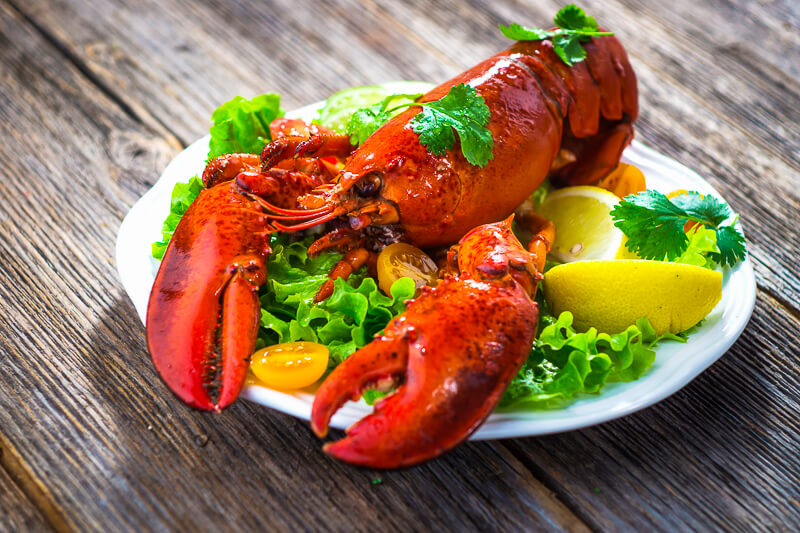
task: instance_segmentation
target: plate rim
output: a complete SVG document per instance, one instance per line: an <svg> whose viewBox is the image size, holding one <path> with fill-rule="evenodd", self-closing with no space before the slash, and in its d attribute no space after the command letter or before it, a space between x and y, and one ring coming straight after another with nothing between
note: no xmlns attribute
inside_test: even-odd
<svg viewBox="0 0 800 533"><path fill-rule="evenodd" d="M604 387L599 395L584 395L564 408L551 410L494 411L469 440L482 440L547 435L584 428L617 419L646 408L671 396L696 378L728 351L744 330L754 310L757 290L754 272L749 252L744 261L724 271L723 298L712 313L724 302L723 315L734 304L740 310L721 325L723 332L705 346L703 353L696 356L674 374L632 398L627 398L631 391L622 390L622 399L626 400L615 408L574 413L576 402L608 403L613 405L615 400L607 395L608 387ZM122 285L132 301L143 324L150 290L143 291L144 283L142 269L145 263L140 256L131 261L131 243L142 245L142 237L136 232L146 222L153 222L144 215L152 212L151 207L161 203L168 213L168 202L175 180L171 177L190 163L197 164L198 153L204 163L210 136L206 135L188 146L171 160L158 179L129 210L119 227L116 246L116 262ZM629 160L640 166L653 166L684 175L694 189L722 198L718 191L696 172L667 156L635 140L623 153L623 160ZM309 420L312 394L308 392L287 393L255 385L245 385L241 397L301 419ZM331 427L345 429L372 410L362 402L346 404L331 420ZM319 101L286 113L289 116L309 120L325 102ZM149 274L152 278L158 262L151 258L148 247ZM652 367L645 376L627 385L649 383L648 376L655 371ZM687 350L692 344L694 336L680 346ZM657 348L656 362L659 353L664 351L664 344ZM733 281L738 289L734 295L730 286ZM165 215L157 219L159 227ZM184 182L191 174L181 177Z"/></svg>

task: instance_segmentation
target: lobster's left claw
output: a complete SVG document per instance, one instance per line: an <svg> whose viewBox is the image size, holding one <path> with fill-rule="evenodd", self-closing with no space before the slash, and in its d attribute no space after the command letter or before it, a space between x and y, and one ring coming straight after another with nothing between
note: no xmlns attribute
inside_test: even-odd
<svg viewBox="0 0 800 533"><path fill-rule="evenodd" d="M406 311L387 326L384 335L346 359L326 380L316 394L312 412L312 427L319 436L325 435L330 417L345 401L359 398L364 389L391 377L399 383L396 392L377 403L374 412L350 427L346 438L326 445L324 450L335 457L351 463L378 468L391 468L409 466L437 456L461 442L477 429L495 407L508 384L528 356L538 317L536 305L516 282L509 279L502 282L487 282L469 279L447 278L434 289L424 292Z"/></svg>
<svg viewBox="0 0 800 533"><path fill-rule="evenodd" d="M232 181L202 191L181 220L166 251L151 293L147 313L147 343L155 367L169 388L190 406L208 410L219 410L231 404L239 394L247 373L249 359L254 349L260 314L257 288L266 281L266 259L270 251L265 218L255 202L238 192Z"/></svg>

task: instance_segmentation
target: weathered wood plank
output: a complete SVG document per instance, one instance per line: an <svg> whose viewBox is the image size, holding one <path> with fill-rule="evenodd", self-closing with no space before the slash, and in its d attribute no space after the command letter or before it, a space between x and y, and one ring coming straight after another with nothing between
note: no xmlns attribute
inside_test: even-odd
<svg viewBox="0 0 800 533"><path fill-rule="evenodd" d="M25 495L18 485L4 468L0 468L0 530L11 533L16 532L26 532L47 531L51 530L46 520L37 508ZM3 464L2 454L10 453L6 450L0 447L0 464Z"/></svg>
<svg viewBox="0 0 800 533"><path fill-rule="evenodd" d="M697 379L670 398L642 412L586 430L541 438L515 441L510 447L536 465L537 471L567 503L577 509L594 530L674 530L797 531L800 527L800 430L796 414L800 408L800 325L776 300L760 296L751 323L734 348Z"/></svg>
<svg viewBox="0 0 800 533"><path fill-rule="evenodd" d="M325 458L306 423L241 401L222 416L189 410L173 398L156 376L146 354L141 325L118 283L111 256L116 230L124 211L146 188L178 146L154 119L152 129L132 118L91 83L8 6L0 2L0 133L5 141L0 146L6 178L0 182L3 200L0 222L0 380L5 386L0 398L0 428L30 468L31 475L45 484L68 526L79 530L228 529L328 530L427 529L585 529L584 525L503 447L489 443L469 444L444 458L416 469L384 474L349 467Z"/></svg>
<svg viewBox="0 0 800 533"><path fill-rule="evenodd" d="M443 79L446 67L437 56L393 29L391 20L377 10L366 9L355 0L318 3L281 0L267 4L247 2L195 2L176 0L169 2L126 0L119 2L99 0L86 2L20 2L18 8L86 65L87 69L142 117L164 123L186 144L207 133L209 116L217 106L237 94L250 96L274 90L282 94L287 110L319 100L344 87L407 78Z"/></svg>

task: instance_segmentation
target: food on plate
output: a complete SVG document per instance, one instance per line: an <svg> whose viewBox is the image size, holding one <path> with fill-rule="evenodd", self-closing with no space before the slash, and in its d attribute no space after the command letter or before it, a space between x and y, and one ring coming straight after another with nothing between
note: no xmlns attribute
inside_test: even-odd
<svg viewBox="0 0 800 533"><path fill-rule="evenodd" d="M563 263L575 261L613 259L626 250L624 244L625 237L622 231L614 225L614 221L609 214L620 199L614 194L602 188L591 186L577 186L563 188L549 194L536 212L543 217L553 222L558 230L551 251L551 258Z"/></svg>
<svg viewBox="0 0 800 533"><path fill-rule="evenodd" d="M328 366L329 352L325 346L312 342L291 342L268 346L256 351L251 358L250 369L260 382L269 387L280 389L299 389L311 385L321 378Z"/></svg>
<svg viewBox="0 0 800 533"><path fill-rule="evenodd" d="M614 170L598 182L597 186L613 193L620 198L646 190L646 181L643 172L636 166L622 162L620 162Z"/></svg>
<svg viewBox="0 0 800 533"><path fill-rule="evenodd" d="M694 326L710 313L722 297L722 273L693 265L659 261L631 260L612 260L608 261L585 261L559 265L548 270L544 277L544 296L556 315L568 310L573 315L575 329L586 332L591 326L602 332L611 333L621 331L642 316L649 321L657 335L682 332Z"/></svg>
<svg viewBox="0 0 800 533"><path fill-rule="evenodd" d="M397 383L396 391L376 404L374 412L352 426L344 439L325 445L326 452L347 462L381 468L409 466L434 457L458 444L479 426L492 411L511 380L527 358L537 324L538 310L533 300L547 250L547 240L552 234L552 226L545 226L529 251L513 235L510 218L504 221L479 227L469 232L448 253L447 276L435 287L426 287L404 312L389 323L381 336L348 358L331 373L316 393L311 419L312 429L321 437L326 435L329 419L346 401L360 398L364 389L387 378Z"/></svg>
<svg viewBox="0 0 800 533"><path fill-rule="evenodd" d="M384 293L389 294L392 286L396 281L402 278L408 278L413 279L417 288L428 285L435 285L439 269L435 262L425 252L410 244L400 242L389 245L377 257L377 274L380 288Z"/></svg>
<svg viewBox="0 0 800 533"><path fill-rule="evenodd" d="M172 392L199 409L220 410L235 401L251 367L275 373L270 356L249 362L254 351L277 343L309 341L321 344L330 355L325 365L314 359L314 373L330 371L316 395L312 412L312 429L324 435L331 416L347 399L379 400L373 413L351 427L347 438L324 447L328 453L350 462L381 467L407 466L436 456L467 438L497 406L551 406L571 400L578 393L597 393L608 380L638 379L653 362L655 342L678 336L659 336L644 317L633 317L614 334L578 331L569 312L553 316L535 289L546 268L544 259L560 230L569 235L575 220L556 209L549 214L561 228L532 209L556 205L563 190L596 183L617 168L623 149L630 143L638 110L636 78L619 41L572 4L557 13L553 31L512 25L500 29L518 43L424 94L363 88L338 93L328 101L315 124L283 116L277 95L252 100L234 99L215 112L208 164L201 179L175 190L162 242L154 245L153 256L163 255L147 310L147 341L154 365ZM579 187L595 192L573 195L578 204L591 200L600 204L615 253L623 242L620 230L632 240L630 253L655 254L653 245L640 235L656 207L634 195L621 202L606 189ZM734 236L718 210L680 244L678 237L659 259L731 264ZM690 193L670 215L699 221L698 202ZM617 192L638 189L637 177L626 169L612 185ZM579 242L588 249L610 247L587 230ZM275 383L273 387L302 386L312 375ZM522 242L511 233L512 228L528 235Z"/></svg>

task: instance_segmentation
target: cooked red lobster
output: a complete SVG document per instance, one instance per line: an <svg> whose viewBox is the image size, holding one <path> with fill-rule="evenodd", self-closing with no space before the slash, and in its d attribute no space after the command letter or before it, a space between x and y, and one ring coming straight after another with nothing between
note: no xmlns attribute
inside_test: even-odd
<svg viewBox="0 0 800 533"><path fill-rule="evenodd" d="M243 385L260 318L258 288L266 281L269 234L327 224L330 231L314 244L310 253L333 247L349 253L331 276L344 276L370 260L374 251L398 239L425 248L447 246L461 239L457 260L450 262L453 275L422 295L374 341L333 372L321 388L314 406L313 429L324 434L329 416L344 399L355 397L374 375L385 373L401 378L400 393L380 405L376 413L352 429L349 437L326 450L348 461L381 466L407 465L433 456L465 439L493 409L507 384L522 363L535 333L536 309L531 299L540 267L509 233L508 224L475 227L507 218L548 176L555 185L593 184L615 167L631 138L638 112L636 79L623 48L614 36L605 36L586 42L587 59L568 68L558 57L549 41L520 42L427 93L421 101L439 100L456 84L464 83L475 89L491 110L488 128L494 139L493 159L483 168L469 164L456 146L439 157L428 152L408 123L421 109L411 108L392 119L353 152L347 136L285 120L273 124L273 140L260 155L234 154L212 161L203 176L207 187L184 215L165 254L150 297L147 320L148 345L156 367L167 385L188 404L204 409L221 409L234 401ZM542 244L548 241L547 230L535 242L543 262ZM329 157L347 162L339 172ZM392 447L398 438L410 444Z"/></svg>

